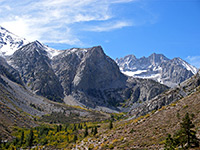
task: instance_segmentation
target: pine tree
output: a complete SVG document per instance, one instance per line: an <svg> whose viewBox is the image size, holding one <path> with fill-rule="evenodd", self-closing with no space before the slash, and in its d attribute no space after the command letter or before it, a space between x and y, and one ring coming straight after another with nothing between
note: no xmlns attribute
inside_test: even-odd
<svg viewBox="0 0 200 150"><path fill-rule="evenodd" d="M187 112L184 118L183 117L181 124L180 122L181 128L174 134L174 138L170 137L172 136L170 135L169 134L166 140L165 147L166 150L172 150L176 148L181 146L182 149L187 149L193 147L199 147L199 142L196 136L196 132L193 130L191 129L195 127L190 118L189 114Z"/></svg>
<svg viewBox="0 0 200 150"><path fill-rule="evenodd" d="M112 129L113 127L112 119L109 124L109 129Z"/></svg>
<svg viewBox="0 0 200 150"><path fill-rule="evenodd" d="M187 112L181 123L181 129L179 130L179 134L176 134L184 140L180 141L183 142L182 145L186 145L184 144L188 145L185 147L188 148L195 147L199 145L198 140L196 136L196 132L193 130L191 129L195 127L190 118L188 113Z"/></svg>
<svg viewBox="0 0 200 150"><path fill-rule="evenodd" d="M24 131L22 131L20 141L20 146L24 145L23 144L24 138Z"/></svg>
<svg viewBox="0 0 200 150"><path fill-rule="evenodd" d="M59 132L59 128L60 129L58 125L56 127L56 132Z"/></svg>
<svg viewBox="0 0 200 150"><path fill-rule="evenodd" d="M80 124L80 129L82 129L82 124Z"/></svg>
<svg viewBox="0 0 200 150"><path fill-rule="evenodd" d="M94 131L94 133L92 134L96 135L98 133L97 128L97 126L95 126Z"/></svg>
<svg viewBox="0 0 200 150"><path fill-rule="evenodd" d="M73 128L72 131L76 131L76 124L73 124Z"/></svg>
<svg viewBox="0 0 200 150"><path fill-rule="evenodd" d="M92 135L94 132L94 130L92 126L91 133Z"/></svg>
<svg viewBox="0 0 200 150"><path fill-rule="evenodd" d="M27 141L28 146L31 147L33 144L34 137L33 130L31 128L30 133L28 136Z"/></svg>
<svg viewBox="0 0 200 150"><path fill-rule="evenodd" d="M86 126L85 128L84 137L88 136L88 127Z"/></svg>
<svg viewBox="0 0 200 150"><path fill-rule="evenodd" d="M67 132L68 126L68 124L66 124L65 127L65 132Z"/></svg>
<svg viewBox="0 0 200 150"><path fill-rule="evenodd" d="M78 125L78 129L80 129L80 122Z"/></svg>
<svg viewBox="0 0 200 150"><path fill-rule="evenodd" d="M62 131L62 125L59 125L59 131Z"/></svg>

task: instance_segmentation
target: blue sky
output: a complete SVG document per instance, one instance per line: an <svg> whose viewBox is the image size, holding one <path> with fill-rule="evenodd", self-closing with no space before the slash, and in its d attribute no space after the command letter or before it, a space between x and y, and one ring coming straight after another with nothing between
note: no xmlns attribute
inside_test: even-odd
<svg viewBox="0 0 200 150"><path fill-rule="evenodd" d="M129 54L133 54L137 57L148 56L153 53L161 53L169 58L180 57L199 68L200 68L200 0L28 0L24 1L18 0L0 0L0 25L14 33L31 41L38 40L56 49L67 49L73 47L89 47L97 45L101 45L105 51L107 55L114 59L118 57L122 57Z"/></svg>

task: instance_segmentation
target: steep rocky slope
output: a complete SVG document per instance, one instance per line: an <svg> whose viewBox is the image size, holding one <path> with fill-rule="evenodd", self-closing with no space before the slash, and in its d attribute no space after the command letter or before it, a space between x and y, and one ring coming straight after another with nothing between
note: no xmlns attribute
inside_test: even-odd
<svg viewBox="0 0 200 150"><path fill-rule="evenodd" d="M74 107L69 106L65 104L53 102L46 99L46 98L38 96L29 91L24 87L10 80L4 75L0 75L0 117L1 121L0 126L0 136L4 139L11 138L11 134L13 126L24 127L29 127L37 125L37 122L33 121L34 117L36 119L41 118L40 121L50 122L52 120L57 123L66 122L66 123L77 122L104 120L110 116L102 112L98 112L91 110L87 110L86 108ZM57 118L51 118L56 114Z"/></svg>
<svg viewBox="0 0 200 150"><path fill-rule="evenodd" d="M120 108L122 102L123 103L129 99L129 102L147 101L168 88L165 86L150 80L137 79L128 77L124 75L120 72L119 68L115 62L104 53L102 48L99 46L95 47L84 49L75 48L67 50L57 56L53 57L52 64L53 68L61 83L64 89L66 96L64 102L69 103L74 102L74 104L80 104L94 108L99 109L104 109L101 107L108 107L112 109L118 110L117 107Z"/></svg>
<svg viewBox="0 0 200 150"><path fill-rule="evenodd" d="M53 70L51 66L51 61L49 57L46 55L48 54L42 44L41 44L37 41L35 41L24 46L15 52L14 53L13 55L9 57L9 63L17 70L18 70L25 84L33 91L37 94L48 98L49 99L56 101L62 102L62 98L64 97L63 93L63 89L59 82L59 81Z"/></svg>
<svg viewBox="0 0 200 150"><path fill-rule="evenodd" d="M168 86L173 87L177 85L185 80L189 78L197 72L197 69L180 58L169 59L163 55L161 54L156 54L154 53L148 57L137 58L133 55L129 55L124 57L125 58L116 59L116 61L119 66L121 71L125 74L129 76L138 77L140 78L153 79Z"/></svg>
<svg viewBox="0 0 200 150"><path fill-rule="evenodd" d="M170 89L167 91L157 96L151 100L147 102L145 102L134 108L130 111L130 115L134 117L134 118L139 116L144 115L154 110L156 110L162 108L162 106L169 105L169 104L189 95L194 92L196 91L196 86L197 88L200 84L200 71L195 75L193 76L187 80L178 85L177 87Z"/></svg>
<svg viewBox="0 0 200 150"><path fill-rule="evenodd" d="M187 112L189 113L193 123L196 127L192 129L197 132L196 136L200 139L200 85L199 87L192 89L196 92L191 93L187 96L175 102L170 105L163 107L161 109L153 111L143 116L134 119L128 118L130 119L113 122L113 128L109 130L109 124L99 124L102 126L98 130L98 134L94 137L88 137L85 139L76 143L76 148L82 150L93 147L98 150L111 149L119 150L130 149L144 150L149 149L147 150L164 149L164 143L166 138L169 133L173 135L180 129L180 123ZM200 148L194 148L196 150Z"/></svg>
<svg viewBox="0 0 200 150"><path fill-rule="evenodd" d="M147 101L164 91L168 88L165 86L150 80L137 79L128 77L121 73L116 63L104 53L103 49L99 46L85 49L75 48L58 52L54 57L50 57L49 48L37 41L28 44L15 51L12 56L6 56L7 63L2 57L1 61L2 67L6 68L10 75L15 77L21 85L25 85L30 91L32 91L38 95L43 96L51 100L59 102L64 102L67 104L95 108L96 110L111 111L121 111L119 110L127 111L132 103L140 101L140 102ZM122 108L122 106L126 101L126 109Z"/></svg>
<svg viewBox="0 0 200 150"><path fill-rule="evenodd" d="M0 74L5 76L11 80L22 85L23 85L23 82L19 73L19 72L9 65L4 58L0 56Z"/></svg>

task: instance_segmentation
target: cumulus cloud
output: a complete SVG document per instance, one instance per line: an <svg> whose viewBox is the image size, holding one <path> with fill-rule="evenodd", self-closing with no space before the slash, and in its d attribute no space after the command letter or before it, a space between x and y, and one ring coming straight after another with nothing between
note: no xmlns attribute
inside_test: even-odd
<svg viewBox="0 0 200 150"><path fill-rule="evenodd" d="M91 27L90 31L100 32L123 28L124 27L133 25L130 21L123 21L117 18L112 12L111 5L118 3L127 3L132 2L137 0L55 0L57 1L47 0L38 1L32 0L20 1L6 0L0 0L0 10L1 14L0 21L2 26L14 33L31 41L35 40L39 40L43 42L52 43L64 43L72 45L81 45L81 41L79 38L78 34L82 29L81 24L88 22L92 22L96 21L97 23ZM114 21L112 21L112 17L116 17ZM80 28L77 28L77 24L78 23Z"/></svg>
<svg viewBox="0 0 200 150"><path fill-rule="evenodd" d="M188 62L199 69L200 69L200 56L189 56L186 58Z"/></svg>

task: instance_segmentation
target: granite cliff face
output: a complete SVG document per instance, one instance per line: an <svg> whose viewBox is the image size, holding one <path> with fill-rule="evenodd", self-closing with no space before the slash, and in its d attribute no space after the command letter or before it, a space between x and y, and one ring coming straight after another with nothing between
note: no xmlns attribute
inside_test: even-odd
<svg viewBox="0 0 200 150"><path fill-rule="evenodd" d="M14 82L18 83L19 84L23 85L23 82L19 73L19 72L9 65L3 57L0 57L0 75L6 76L6 77Z"/></svg>
<svg viewBox="0 0 200 150"><path fill-rule="evenodd" d="M17 70L18 70L24 83L33 91L37 94L48 98L55 101L59 101L61 102L64 95L63 94L63 89L60 83L51 66L51 61L43 47L38 41L35 41L24 46L15 52L14 53L13 55L9 57L9 63Z"/></svg>
<svg viewBox="0 0 200 150"><path fill-rule="evenodd" d="M57 56L53 58L53 63L52 63L54 71L60 79L61 82L64 87L66 94L70 94L70 91L75 90L79 90L87 92L91 89L103 89L116 87L123 86L124 82L127 78L122 74L121 74L118 67L114 61L104 54L103 49L100 46L86 49L76 49L76 48L64 51L64 52Z"/></svg>
<svg viewBox="0 0 200 150"><path fill-rule="evenodd" d="M165 86L150 80L136 79L126 76L120 72L119 68L115 62L105 54L100 46L85 49L75 48L67 50L57 56L53 57L52 61L52 65L54 70L60 81L62 86L63 86L65 95L66 95L65 102L68 103L72 102L82 104L94 108L99 107L109 107L115 109L120 108L124 102L128 100L127 107L133 102L150 100L153 97L167 89L167 87ZM102 109L98 108L96 109Z"/></svg>
<svg viewBox="0 0 200 150"><path fill-rule="evenodd" d="M82 49L80 48L75 48L57 52L49 48L37 41L24 45L24 46L17 50L11 55L6 57L7 62L2 58L1 64L9 70L10 74L16 77L22 85L24 85L30 90L39 95L46 97L51 100L61 102L65 102L66 104L79 105L87 107L90 107L101 110L118 110L124 110L123 105L126 101L126 112L132 103L140 101L140 102L147 101L167 89L167 87L153 81L149 80L137 79L128 77L121 73L115 61L108 57L100 46Z"/></svg>
<svg viewBox="0 0 200 150"><path fill-rule="evenodd" d="M13 49L11 45L9 50L9 45L10 41L3 38L4 44L8 46L5 54L1 46L0 51L2 55L6 60L3 66L11 75L15 76L19 83L25 86L24 87L37 94L45 97L51 100L59 102L64 102L71 105L79 105L92 108L106 110L108 109L113 110L120 110L127 111L133 103L147 101L159 94L167 89L167 87L151 80L138 79L127 76L121 73L118 66L115 61L108 57L100 46L82 49L80 48L76 48L60 51L52 49L42 44L38 41L32 42L25 45L25 41L18 46L19 50ZM2 33L1 36L9 39L13 39L13 43L17 46L14 39L15 35L6 30L1 28ZM10 38L9 38L5 35L10 35Z"/></svg>
<svg viewBox="0 0 200 150"><path fill-rule="evenodd" d="M197 71L197 69L180 58L175 58L171 60L161 54L156 54L154 53L148 57L144 57L137 59L134 55L130 55L123 57L125 58L116 59L117 64L119 65L121 71L125 74L129 76L130 76L147 79L152 79L156 81L166 85L170 87L174 87L175 86L194 75Z"/></svg>

